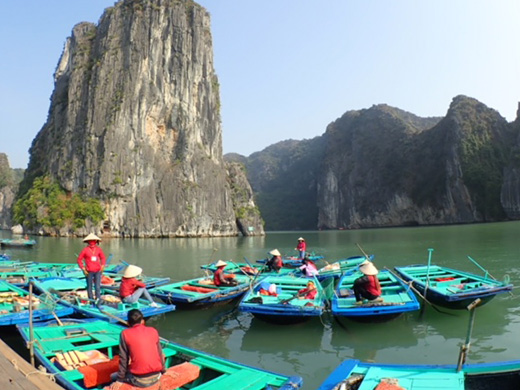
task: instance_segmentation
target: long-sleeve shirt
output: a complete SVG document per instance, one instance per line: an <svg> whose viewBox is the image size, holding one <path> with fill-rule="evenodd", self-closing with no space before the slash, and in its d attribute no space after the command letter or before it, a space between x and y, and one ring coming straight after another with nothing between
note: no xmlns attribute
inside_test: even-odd
<svg viewBox="0 0 520 390"><path fill-rule="evenodd" d="M78 257L77 262L81 269L85 269L89 272L99 272L104 267L106 263L106 259L104 254L101 248L96 245L93 246L87 245L81 252Z"/></svg>
<svg viewBox="0 0 520 390"><path fill-rule="evenodd" d="M146 287L144 283L140 281L135 278L125 278L123 277L120 284L120 298L124 298L131 295L139 288Z"/></svg>

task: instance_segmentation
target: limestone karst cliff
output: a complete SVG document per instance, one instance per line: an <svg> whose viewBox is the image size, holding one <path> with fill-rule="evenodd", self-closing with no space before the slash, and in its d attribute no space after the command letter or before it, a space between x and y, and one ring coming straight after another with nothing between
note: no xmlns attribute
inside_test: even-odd
<svg viewBox="0 0 520 390"><path fill-rule="evenodd" d="M86 23L76 25L66 43L55 73L55 85L47 120L31 145L29 166L21 187L20 196L30 188L35 178L50 175L68 192L100 200L105 210L105 220L93 229L108 236L154 237L228 236L239 234L233 193L222 156L222 132L220 118L219 82L213 66L213 53L209 13L191 0L124 0L105 10L97 25ZM249 234L264 234L260 219L254 221ZM86 229L61 229L58 234L86 234ZM252 198L246 201L254 206Z"/></svg>
<svg viewBox="0 0 520 390"><path fill-rule="evenodd" d="M501 194L501 202L508 217L512 219L520 219L520 103L518 103L517 118L511 125L513 132L517 137L514 142L508 163L504 170L504 176Z"/></svg>
<svg viewBox="0 0 520 390"><path fill-rule="evenodd" d="M0 229L10 229L12 222L12 214L11 210L15 195L15 187L13 179L12 171L10 167L7 155L4 153L0 153Z"/></svg>
<svg viewBox="0 0 520 390"><path fill-rule="evenodd" d="M520 148L520 121L510 124L496 111L469 97L457 96L453 100L444 118L422 118L386 105L377 105L367 109L347 112L329 125L323 136L310 140L281 142L243 159L267 229L325 229L442 224L498 221L520 217L520 158L516 157ZM305 199L312 201L298 208L299 214L288 206L294 198L299 200L299 207ZM302 213L312 217L301 227L297 222Z"/></svg>

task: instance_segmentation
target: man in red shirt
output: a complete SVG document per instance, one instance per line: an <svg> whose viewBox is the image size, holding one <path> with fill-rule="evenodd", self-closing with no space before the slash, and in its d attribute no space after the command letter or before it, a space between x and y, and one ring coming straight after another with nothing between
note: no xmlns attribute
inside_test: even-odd
<svg viewBox="0 0 520 390"><path fill-rule="evenodd" d="M133 303L138 301L140 297L144 295L151 303L151 307L158 307L157 303L155 303L153 299L147 290L145 284L136 278L141 274L142 270L141 268L134 265L128 265L123 275L120 286L120 296L124 303Z"/></svg>
<svg viewBox="0 0 520 390"><path fill-rule="evenodd" d="M119 347L119 370L117 376L117 380L121 382L125 382L137 387L148 387L158 382L163 372L165 371L164 358L160 344L159 334L156 329L146 326L143 315L138 309L133 309L128 312L128 322L129 328L122 331L120 336Z"/></svg>
<svg viewBox="0 0 520 390"><path fill-rule="evenodd" d="M80 268L85 274L87 282L87 291L89 299L93 301L92 287L94 283L95 295L95 299L99 300L101 295L100 291L101 281L101 277L106 261L105 255L102 250L97 244L102 240L94 234L91 233L84 238L82 242L87 242L88 245L82 250L78 257L77 262Z"/></svg>
<svg viewBox="0 0 520 390"><path fill-rule="evenodd" d="M382 295L381 287L377 276L378 272L377 268L373 264L373 263L367 260L360 265L359 269L364 275L361 277L357 278L354 282L353 288L356 300L356 304L361 305L363 302L363 298L376 302L382 302L381 293Z"/></svg>

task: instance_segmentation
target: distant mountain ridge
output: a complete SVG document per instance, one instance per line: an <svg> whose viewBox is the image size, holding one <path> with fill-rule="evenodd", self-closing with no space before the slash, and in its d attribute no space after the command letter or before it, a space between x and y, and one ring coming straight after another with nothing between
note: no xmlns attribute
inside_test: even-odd
<svg viewBox="0 0 520 390"><path fill-rule="evenodd" d="M500 221L520 218L520 163L519 120L509 124L498 112L472 98L460 95L454 98L445 117L421 118L405 111L382 104L366 109L347 112L329 125L323 135L309 140L298 141L290 140L277 143L247 157L236 155L224 157L240 160L246 165L249 179L268 230L317 229L340 229Z"/></svg>

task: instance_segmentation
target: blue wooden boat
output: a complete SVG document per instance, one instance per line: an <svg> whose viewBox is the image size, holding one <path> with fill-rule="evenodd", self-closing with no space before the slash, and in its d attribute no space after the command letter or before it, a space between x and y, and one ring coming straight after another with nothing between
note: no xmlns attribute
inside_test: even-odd
<svg viewBox="0 0 520 390"><path fill-rule="evenodd" d="M312 318L321 316L325 308L326 301L325 294L321 285L317 279L313 280L317 292L316 297L308 300L303 294L299 294L300 290L305 289L309 280L308 278L300 278L292 276L267 276L256 283L254 287L245 294L239 305L239 311L252 313L255 317L268 322L283 324L291 324L306 321ZM265 295L260 291L271 285L276 285L276 296L270 295Z"/></svg>
<svg viewBox="0 0 520 390"><path fill-rule="evenodd" d="M266 265L258 263L256 264L246 263L242 263L228 262L223 271L228 274L238 274L249 275L253 277L257 276L258 274L265 275L280 275L293 274L297 271L293 268L281 268L279 273L273 272L269 272ZM200 266L202 269L207 270L214 272L216 271L217 267L215 266L216 262L214 262L209 264Z"/></svg>
<svg viewBox="0 0 520 390"><path fill-rule="evenodd" d="M36 240L28 239L21 238L19 239L1 239L0 242L0 247L21 248L31 248L36 244Z"/></svg>
<svg viewBox="0 0 520 390"><path fill-rule="evenodd" d="M180 309L197 309L206 308L218 305L227 304L237 300L241 298L245 292L249 290L252 277L241 274L235 274L235 278L238 283L236 286L215 286L211 277L202 277L173 283L164 285L150 289L149 291L152 296L158 298L167 303L174 304Z"/></svg>
<svg viewBox="0 0 520 390"><path fill-rule="evenodd" d="M135 303L127 303L123 302L115 291L101 287L101 300L97 302L89 299L86 289L86 284L85 280L72 278L54 277L50 278L38 279L33 282L35 287L38 291L46 294L57 302L73 309L75 314L87 317L92 317L101 319L112 322L117 322L122 320L126 320L128 311L135 308L139 309L145 317L149 317L169 312L175 310L175 306L157 303L157 307L152 306L148 300L142 299Z"/></svg>
<svg viewBox="0 0 520 390"><path fill-rule="evenodd" d="M354 390L372 390L383 383L392 383L405 389L436 390L475 390L498 389L504 390L520 388L520 360L489 363L472 364L464 365L459 372L455 365L406 365L365 363L357 360L346 360L333 371L317 390Z"/></svg>
<svg viewBox="0 0 520 390"><path fill-rule="evenodd" d="M437 265L417 265L395 267L395 270L404 281L411 284L431 303L451 309L466 309L469 304L478 298L482 300L481 305L487 303L498 294L508 292L513 289L513 285L508 283L496 280L486 276L480 276L475 274Z"/></svg>
<svg viewBox="0 0 520 390"><path fill-rule="evenodd" d="M0 326L7 326L29 322L29 292L4 281L0 281ZM33 321L42 321L51 319L57 317L62 317L70 315L74 312L72 309L48 299L44 296L39 296L33 295L33 310L32 317Z"/></svg>
<svg viewBox="0 0 520 390"><path fill-rule="evenodd" d="M34 352L37 359L56 379L61 386L68 390L85 390L89 384L91 389L101 389L110 383L109 374L118 370L117 360L120 332L125 329L121 326L100 321L90 321L84 323L56 326L49 324L33 327ZM165 359L166 372L163 376L167 376L169 370L179 370L186 383L177 388L187 390L294 390L301 387L303 380L299 377L279 374L245 365L177 344L161 338L161 345ZM31 331L28 326L18 326L19 332L28 344L31 340ZM107 373L94 377L88 374L101 364ZM75 356L74 361L66 361L66 356ZM95 366L95 361L103 362Z"/></svg>
<svg viewBox="0 0 520 390"><path fill-rule="evenodd" d="M377 276L380 282L382 293L382 302L366 301L360 305L356 304L353 288L354 280L364 275L360 271L356 270L344 274L340 279L331 300L331 311L334 316L345 317L358 321L375 322L381 322L395 318L406 312L414 311L419 309L420 305L412 290L401 280L388 270L383 270L379 272Z"/></svg>

